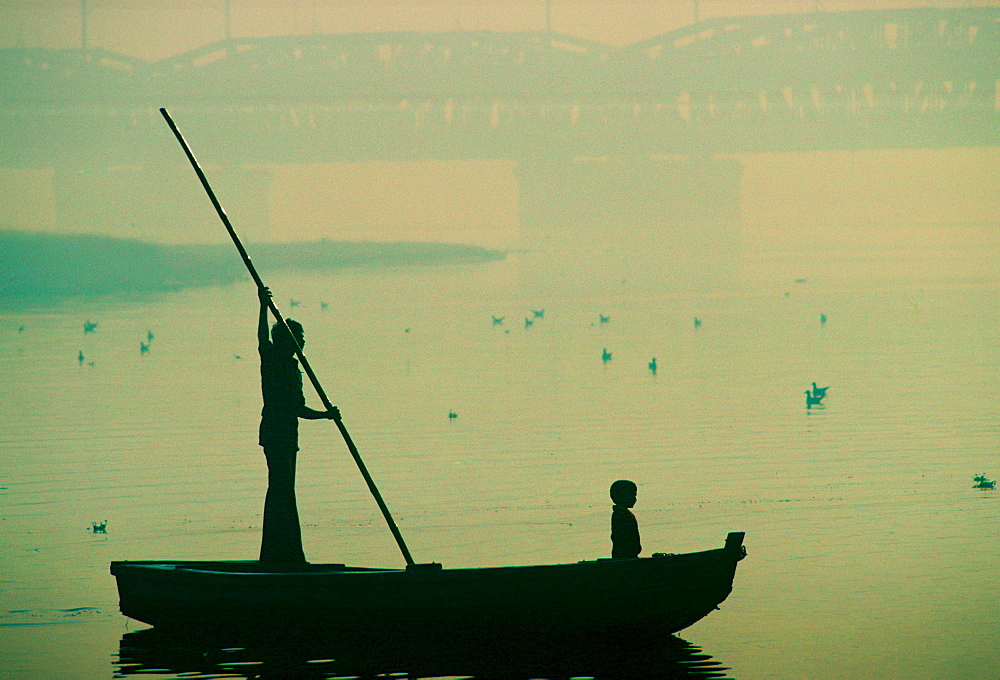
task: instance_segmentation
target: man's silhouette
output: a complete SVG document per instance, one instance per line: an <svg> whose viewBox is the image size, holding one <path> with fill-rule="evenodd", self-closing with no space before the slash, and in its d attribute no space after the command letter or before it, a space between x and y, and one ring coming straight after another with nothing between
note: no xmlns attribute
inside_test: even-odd
<svg viewBox="0 0 1000 680"><path fill-rule="evenodd" d="M263 406L259 431L259 443L263 448L268 467L268 487L265 500L260 562L295 566L305 563L295 495L295 469L298 446L298 419L337 419L341 416L335 406L331 411L317 411L306 406L301 374L295 352L305 344L302 325L291 319L285 320L290 333L281 323L275 323L268 335L268 303L271 292L266 288L259 288L258 293L260 303L258 335Z"/></svg>

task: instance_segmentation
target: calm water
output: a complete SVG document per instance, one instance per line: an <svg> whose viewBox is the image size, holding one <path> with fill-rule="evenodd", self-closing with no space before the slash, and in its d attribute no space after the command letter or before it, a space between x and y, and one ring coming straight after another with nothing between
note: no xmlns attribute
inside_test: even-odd
<svg viewBox="0 0 1000 680"><path fill-rule="evenodd" d="M734 678L995 678L1000 609L999 492L974 490L972 475L1000 476L1000 414L995 396L1000 358L1000 237L986 229L956 227L945 230L887 228L830 234L749 233L725 253L604 241L539 248L496 264L268 277L279 307L305 324L309 358L358 445L417 561L439 561L448 567L567 562L610 554L608 483L623 476L639 482L638 518L646 554L720 548L728 530L746 531L748 555L722 608L669 642L643 648L627 677L677 677L713 669ZM112 559L252 559L258 547L266 466L255 441L259 395L254 337L257 298L250 283L137 298L78 299L0 309L0 678L97 678L160 668L155 677L249 675L267 667L253 650L201 650L197 655L133 634L147 627L121 617L108 564ZM380 566L403 563L332 423L303 423L298 495L308 559ZM298 678L391 673L536 677L610 675L605 666L576 649L524 666L494 665L465 648L449 663L355 660L357 666L307 658L286 660ZM812 381L831 386L823 409L806 410L804 392ZM138 350L150 330L155 336L148 354ZM106 521L107 534L92 533L92 523Z"/></svg>

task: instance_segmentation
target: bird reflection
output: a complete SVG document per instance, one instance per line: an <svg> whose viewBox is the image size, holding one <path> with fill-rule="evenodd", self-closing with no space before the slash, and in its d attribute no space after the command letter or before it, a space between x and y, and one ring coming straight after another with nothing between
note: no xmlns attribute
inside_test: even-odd
<svg viewBox="0 0 1000 680"><path fill-rule="evenodd" d="M822 407L822 401L823 397L819 396L814 396L811 391L807 390L805 391L806 399L806 406L808 410L814 407Z"/></svg>
<svg viewBox="0 0 1000 680"><path fill-rule="evenodd" d="M173 634L155 628L125 634L121 640L118 658L114 664L116 677L167 672L189 678L231 677L263 679L294 678L305 680L351 677L388 677L408 679L447 677L524 679L585 677L622 680L642 677L667 680L678 678L727 678L727 669L687 641L668 634L630 630L627 634L541 638L527 635L511 640L490 636L441 639L418 632L404 638L373 635L360 640L317 642L318 635L307 631L301 637L248 641L217 637L201 638L189 631Z"/></svg>

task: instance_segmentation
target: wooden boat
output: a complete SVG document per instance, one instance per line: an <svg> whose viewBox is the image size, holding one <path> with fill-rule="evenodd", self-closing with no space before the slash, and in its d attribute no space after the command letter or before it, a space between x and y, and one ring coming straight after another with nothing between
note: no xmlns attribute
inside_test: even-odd
<svg viewBox="0 0 1000 680"><path fill-rule="evenodd" d="M282 570L250 561L112 561L110 570L117 579L122 614L157 627L214 631L257 631L270 635L289 631L393 634L394 630L422 635L436 630L498 634L565 631L572 635L614 629L634 630L647 625L670 634L693 624L718 606L731 592L737 562L744 556L743 533L730 533L723 548L701 552L626 559L601 559L570 564L445 570L438 563L416 564L340 417L335 422L407 563L406 569L359 568L338 564L317 564ZM159 110L176 136L238 250L259 292L267 290L194 156L166 109ZM328 413L335 410L298 345L294 353ZM268 294L267 305L277 324L286 322Z"/></svg>
<svg viewBox="0 0 1000 680"><path fill-rule="evenodd" d="M742 533L730 533L723 548L699 552L628 559L602 559L566 564L444 570L440 564L413 564L404 569L359 568L336 564L311 564L292 570L276 570L256 561L112 561L111 572L117 579L122 614L158 627L231 631L263 629L357 632L456 630L503 634L513 631L582 632L653 626L667 634L686 628L718 607L731 591L737 563L745 556Z"/></svg>

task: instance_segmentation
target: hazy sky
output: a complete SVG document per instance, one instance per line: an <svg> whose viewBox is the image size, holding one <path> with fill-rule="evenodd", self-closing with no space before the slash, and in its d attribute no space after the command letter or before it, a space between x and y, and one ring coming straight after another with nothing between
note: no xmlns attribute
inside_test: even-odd
<svg viewBox="0 0 1000 680"><path fill-rule="evenodd" d="M193 49L225 37L227 6L233 37L270 35L393 30L536 30L546 27L546 0L0 0L0 47L22 46L56 48L80 47L82 39L82 12L86 8L88 45L155 60ZM1000 6L998 0L551 0L552 26L556 31L616 44L633 42L690 24L697 12L701 18L743 14L846 10L864 8L947 6Z"/></svg>

